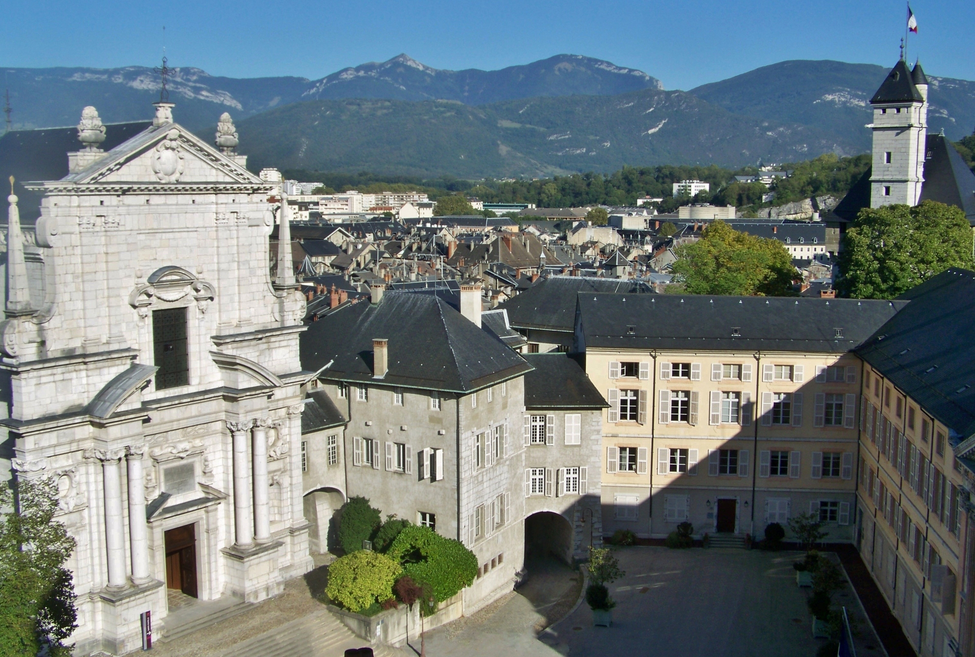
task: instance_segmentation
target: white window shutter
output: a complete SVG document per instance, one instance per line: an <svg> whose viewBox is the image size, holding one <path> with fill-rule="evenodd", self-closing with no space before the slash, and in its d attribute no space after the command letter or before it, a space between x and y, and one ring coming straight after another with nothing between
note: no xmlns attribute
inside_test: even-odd
<svg viewBox="0 0 975 657"><path fill-rule="evenodd" d="M825 420L825 393L816 393L815 397L814 420L814 427L823 427Z"/></svg>
<svg viewBox="0 0 975 657"><path fill-rule="evenodd" d="M648 451L646 447L638 447L637 472L639 474L647 474L647 469Z"/></svg>
<svg viewBox="0 0 975 657"><path fill-rule="evenodd" d="M760 450L759 477L765 478L770 476L770 450Z"/></svg>
<svg viewBox="0 0 975 657"><path fill-rule="evenodd" d="M609 377L611 380L619 378L621 370L620 363L617 361L609 361Z"/></svg>
<svg viewBox="0 0 975 657"><path fill-rule="evenodd" d="M474 514L469 514L469 545L473 546L475 542L475 518Z"/></svg>
<svg viewBox="0 0 975 657"><path fill-rule="evenodd" d="M722 363L712 363L711 368L711 381L722 381Z"/></svg>
<svg viewBox="0 0 975 657"><path fill-rule="evenodd" d="M531 493L531 469L529 468L525 470L525 498L530 497Z"/></svg>
<svg viewBox="0 0 975 657"><path fill-rule="evenodd" d="M765 510L765 518L764 522L767 524L770 524L770 500L766 499L764 504Z"/></svg>
<svg viewBox="0 0 975 657"><path fill-rule="evenodd" d="M819 514L819 510L820 504L818 500L816 501L810 501L810 513L815 515L818 519Z"/></svg>
<svg viewBox="0 0 975 657"><path fill-rule="evenodd" d="M552 497L554 493L554 472L552 468L545 468L545 496Z"/></svg>
<svg viewBox="0 0 975 657"><path fill-rule="evenodd" d="M505 458L512 453L511 452L507 417L503 426L504 453Z"/></svg>
<svg viewBox="0 0 975 657"><path fill-rule="evenodd" d="M804 381L804 365L800 365L793 366L793 382L800 383Z"/></svg>
<svg viewBox="0 0 975 657"><path fill-rule="evenodd" d="M841 479L848 480L852 479L853 467L853 452L847 452L842 454L841 463Z"/></svg>
<svg viewBox="0 0 975 657"><path fill-rule="evenodd" d="M583 495L587 494L587 468L588 467L584 466L579 468L579 494Z"/></svg>
<svg viewBox="0 0 975 657"><path fill-rule="evenodd" d="M851 384L856 382L856 366L846 366L845 377L846 383L851 383Z"/></svg>
<svg viewBox="0 0 975 657"><path fill-rule="evenodd" d="M638 413L637 420L640 425L647 424L648 394L647 390L640 389L638 393Z"/></svg>
<svg viewBox="0 0 975 657"><path fill-rule="evenodd" d="M698 456L699 454L698 449L688 449L688 469L687 474L691 476L696 476L697 472Z"/></svg>
<svg viewBox="0 0 975 657"><path fill-rule="evenodd" d="M362 466L362 438L357 436L353 438L353 466Z"/></svg>
<svg viewBox="0 0 975 657"><path fill-rule="evenodd" d="M689 419L689 424L695 427L698 423L699 415L699 391L691 391L690 396Z"/></svg>
<svg viewBox="0 0 975 657"><path fill-rule="evenodd" d="M690 377L692 381L697 381L701 379L701 364L697 362L692 362L690 370Z"/></svg>
<svg viewBox="0 0 975 657"><path fill-rule="evenodd" d="M658 415L658 422L661 424L668 424L670 420L670 391L666 390L659 390Z"/></svg>
<svg viewBox="0 0 975 657"><path fill-rule="evenodd" d="M816 382L826 382L827 376L827 366L817 365L816 368Z"/></svg>
<svg viewBox="0 0 975 657"><path fill-rule="evenodd" d="M792 416L792 426L798 427L802 425L803 393L792 393L792 400L791 410Z"/></svg>
<svg viewBox="0 0 975 657"><path fill-rule="evenodd" d="M609 404L608 413L608 422L615 423L619 422L619 389L610 389L608 392L607 399Z"/></svg>
<svg viewBox="0 0 975 657"><path fill-rule="evenodd" d="M746 391L742 393L740 412L740 422L742 426L751 426L752 418L753 409L751 401L751 393Z"/></svg>
<svg viewBox="0 0 975 657"><path fill-rule="evenodd" d="M566 414L564 417L565 428L564 433L564 441L566 445L577 445L581 444L581 414Z"/></svg>
<svg viewBox="0 0 975 657"><path fill-rule="evenodd" d="M546 445L550 446L554 446L555 442L555 415L546 415L545 437Z"/></svg>
<svg viewBox="0 0 975 657"><path fill-rule="evenodd" d="M855 428L856 395L852 393L845 394L845 401L843 410L844 416L844 427L850 429Z"/></svg>
<svg viewBox="0 0 975 657"><path fill-rule="evenodd" d="M412 474L413 470L413 447L409 445L405 445L405 474Z"/></svg>
<svg viewBox="0 0 975 657"><path fill-rule="evenodd" d="M669 362L660 362L660 380L668 380L671 378L672 370L672 364Z"/></svg>
<svg viewBox="0 0 975 657"><path fill-rule="evenodd" d="M650 362L639 362L639 379L644 380L649 380L650 376Z"/></svg>
<svg viewBox="0 0 975 657"><path fill-rule="evenodd" d="M720 391L710 391L710 402L709 425L719 425L721 421L721 395Z"/></svg>
<svg viewBox="0 0 975 657"><path fill-rule="evenodd" d="M744 382L752 382L752 363L744 363L742 366L742 371L741 380Z"/></svg>
<svg viewBox="0 0 975 657"><path fill-rule="evenodd" d="M719 471L719 450L709 450L709 470L708 472L709 476L717 476Z"/></svg>
<svg viewBox="0 0 975 657"><path fill-rule="evenodd" d="M556 495L559 497L563 497L565 494L565 468L558 468L557 473L557 482L556 480L557 491Z"/></svg>
<svg viewBox="0 0 975 657"><path fill-rule="evenodd" d="M368 444L370 445L371 451L371 460L373 468L378 470L380 467L378 456L379 448L380 441L376 440L370 440Z"/></svg>
<svg viewBox="0 0 975 657"><path fill-rule="evenodd" d="M444 479L444 468L443 455L444 453L442 449L436 449L434 453L435 457L434 462L435 464L434 481L439 481Z"/></svg>
<svg viewBox="0 0 975 657"><path fill-rule="evenodd" d="M531 416L527 414L524 415L523 430L524 428L523 435L524 445L527 446L530 444L531 422Z"/></svg>
<svg viewBox="0 0 975 657"><path fill-rule="evenodd" d="M747 477L749 473L749 450L739 450L738 457L738 476L743 477Z"/></svg>
<svg viewBox="0 0 975 657"><path fill-rule="evenodd" d="M789 457L789 473L790 478L797 479L801 477L801 451L791 451Z"/></svg>
<svg viewBox="0 0 975 657"><path fill-rule="evenodd" d="M772 382L774 378L774 365L770 363L765 363L767 364L763 364L763 373L762 378L763 382Z"/></svg>
<svg viewBox="0 0 975 657"><path fill-rule="evenodd" d="M773 398L772 393L768 392L762 392L761 419L761 426L771 426L772 422L772 417L771 412L773 404Z"/></svg>
<svg viewBox="0 0 975 657"><path fill-rule="evenodd" d="M822 452L813 452L812 455L811 478L816 479L820 479L822 476L822 464L823 456Z"/></svg>
<svg viewBox="0 0 975 657"><path fill-rule="evenodd" d="M669 465L670 461L669 456L669 449L665 448L658 448L658 475L664 475L669 473Z"/></svg>
<svg viewBox="0 0 975 657"><path fill-rule="evenodd" d="M484 453L484 461L485 467L490 467L493 463L493 456L492 433L489 426L489 431L485 432L484 437L485 442Z"/></svg>
<svg viewBox="0 0 975 657"><path fill-rule="evenodd" d="M607 473L612 474L617 473L618 469L619 451L619 447L611 446L607 448Z"/></svg>

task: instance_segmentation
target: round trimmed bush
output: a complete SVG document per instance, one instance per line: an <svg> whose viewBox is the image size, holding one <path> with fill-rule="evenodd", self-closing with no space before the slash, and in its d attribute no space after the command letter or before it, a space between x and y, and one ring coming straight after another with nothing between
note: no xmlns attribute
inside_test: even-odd
<svg viewBox="0 0 975 657"><path fill-rule="evenodd" d="M363 497L351 497L341 508L339 512L338 533L338 541L347 555L351 554L362 549L363 541L370 539L381 523L380 511L371 506L369 500Z"/></svg>
<svg viewBox="0 0 975 657"><path fill-rule="evenodd" d="M385 552L402 530L411 525L408 520L396 518L395 515L390 515L376 533L373 539L373 549L381 552Z"/></svg>
<svg viewBox="0 0 975 657"><path fill-rule="evenodd" d="M361 550L335 560L328 568L328 583L325 591L330 600L350 611L358 612L376 603L380 603L393 597L393 584L402 571L401 566L394 560L385 555L371 551Z"/></svg>
<svg viewBox="0 0 975 657"><path fill-rule="evenodd" d="M462 589L472 584L478 571L477 557L459 541L443 537L427 527L419 526L409 526L401 531L387 551L387 555L401 564L405 573L418 583L430 584L436 602L442 602L457 594Z"/></svg>

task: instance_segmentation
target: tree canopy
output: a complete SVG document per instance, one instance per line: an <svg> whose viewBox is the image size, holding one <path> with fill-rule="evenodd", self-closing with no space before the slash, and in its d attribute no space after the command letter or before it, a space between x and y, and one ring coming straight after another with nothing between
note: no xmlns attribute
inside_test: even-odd
<svg viewBox="0 0 975 657"><path fill-rule="evenodd" d="M362 549L363 541L370 540L381 524L381 515L379 510L371 506L368 499L360 496L353 496L339 509L338 536L338 541L347 555Z"/></svg>
<svg viewBox="0 0 975 657"><path fill-rule="evenodd" d="M761 238L737 231L724 222L716 220L705 228L701 239L696 242L679 246L674 250L677 258L672 267L676 282L682 284L685 291L692 294L787 296L792 294L792 282L796 272L787 249L775 240Z"/></svg>
<svg viewBox="0 0 975 657"><path fill-rule="evenodd" d="M892 205L874 209L864 208L846 233L840 260L842 277L836 286L842 295L858 298L892 299L951 267L973 268L973 236L971 227L960 208L926 200L918 206Z"/></svg>
<svg viewBox="0 0 975 657"><path fill-rule="evenodd" d="M594 207L589 210L585 216L586 220L595 226L603 226L608 224L608 213L603 207Z"/></svg>
<svg viewBox="0 0 975 657"><path fill-rule="evenodd" d="M475 210L467 200L465 196L457 195L441 196L437 201L433 212L434 216L473 215L481 214Z"/></svg>

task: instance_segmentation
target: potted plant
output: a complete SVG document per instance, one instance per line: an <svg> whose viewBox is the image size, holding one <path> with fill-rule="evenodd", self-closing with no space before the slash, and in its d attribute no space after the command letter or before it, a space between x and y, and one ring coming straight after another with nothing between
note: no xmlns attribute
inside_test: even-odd
<svg viewBox="0 0 975 657"><path fill-rule="evenodd" d="M815 591L810 597L807 602L808 607L813 617L812 622L812 632L814 638L829 638L831 633L830 630L829 620L831 600L831 596L823 591Z"/></svg>
<svg viewBox="0 0 975 657"><path fill-rule="evenodd" d="M807 603L813 617L812 630L814 638L831 638L835 628L831 618L831 603L833 594L845 585L844 579L840 568L831 561L824 559L819 559L818 564L812 577L813 592Z"/></svg>
<svg viewBox="0 0 975 657"><path fill-rule="evenodd" d="M612 610L616 604L614 600L610 597L608 589L604 584L591 584L587 587L586 596L586 600L593 612L593 622L594 626L610 627L612 622Z"/></svg>
<svg viewBox="0 0 975 657"><path fill-rule="evenodd" d="M611 550L605 548L595 549L590 546L588 569L591 581L586 590L586 600L593 612L593 622L595 626L609 627L612 622L612 610L616 603L610 596L606 585L624 576L625 572L619 568L618 560Z"/></svg>
<svg viewBox="0 0 975 657"><path fill-rule="evenodd" d="M819 561L819 554L814 550L810 550L806 555L803 561L799 562L794 562L793 566L796 572L796 579L798 587L811 587L813 584L813 575L817 568Z"/></svg>

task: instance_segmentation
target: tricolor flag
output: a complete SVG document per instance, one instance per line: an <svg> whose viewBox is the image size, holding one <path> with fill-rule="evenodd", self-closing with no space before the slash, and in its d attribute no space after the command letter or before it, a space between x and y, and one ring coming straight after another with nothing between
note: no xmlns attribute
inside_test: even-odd
<svg viewBox="0 0 975 657"><path fill-rule="evenodd" d="M908 6L908 17L907 26L909 31L917 34L918 30L917 22L915 17L909 5Z"/></svg>

